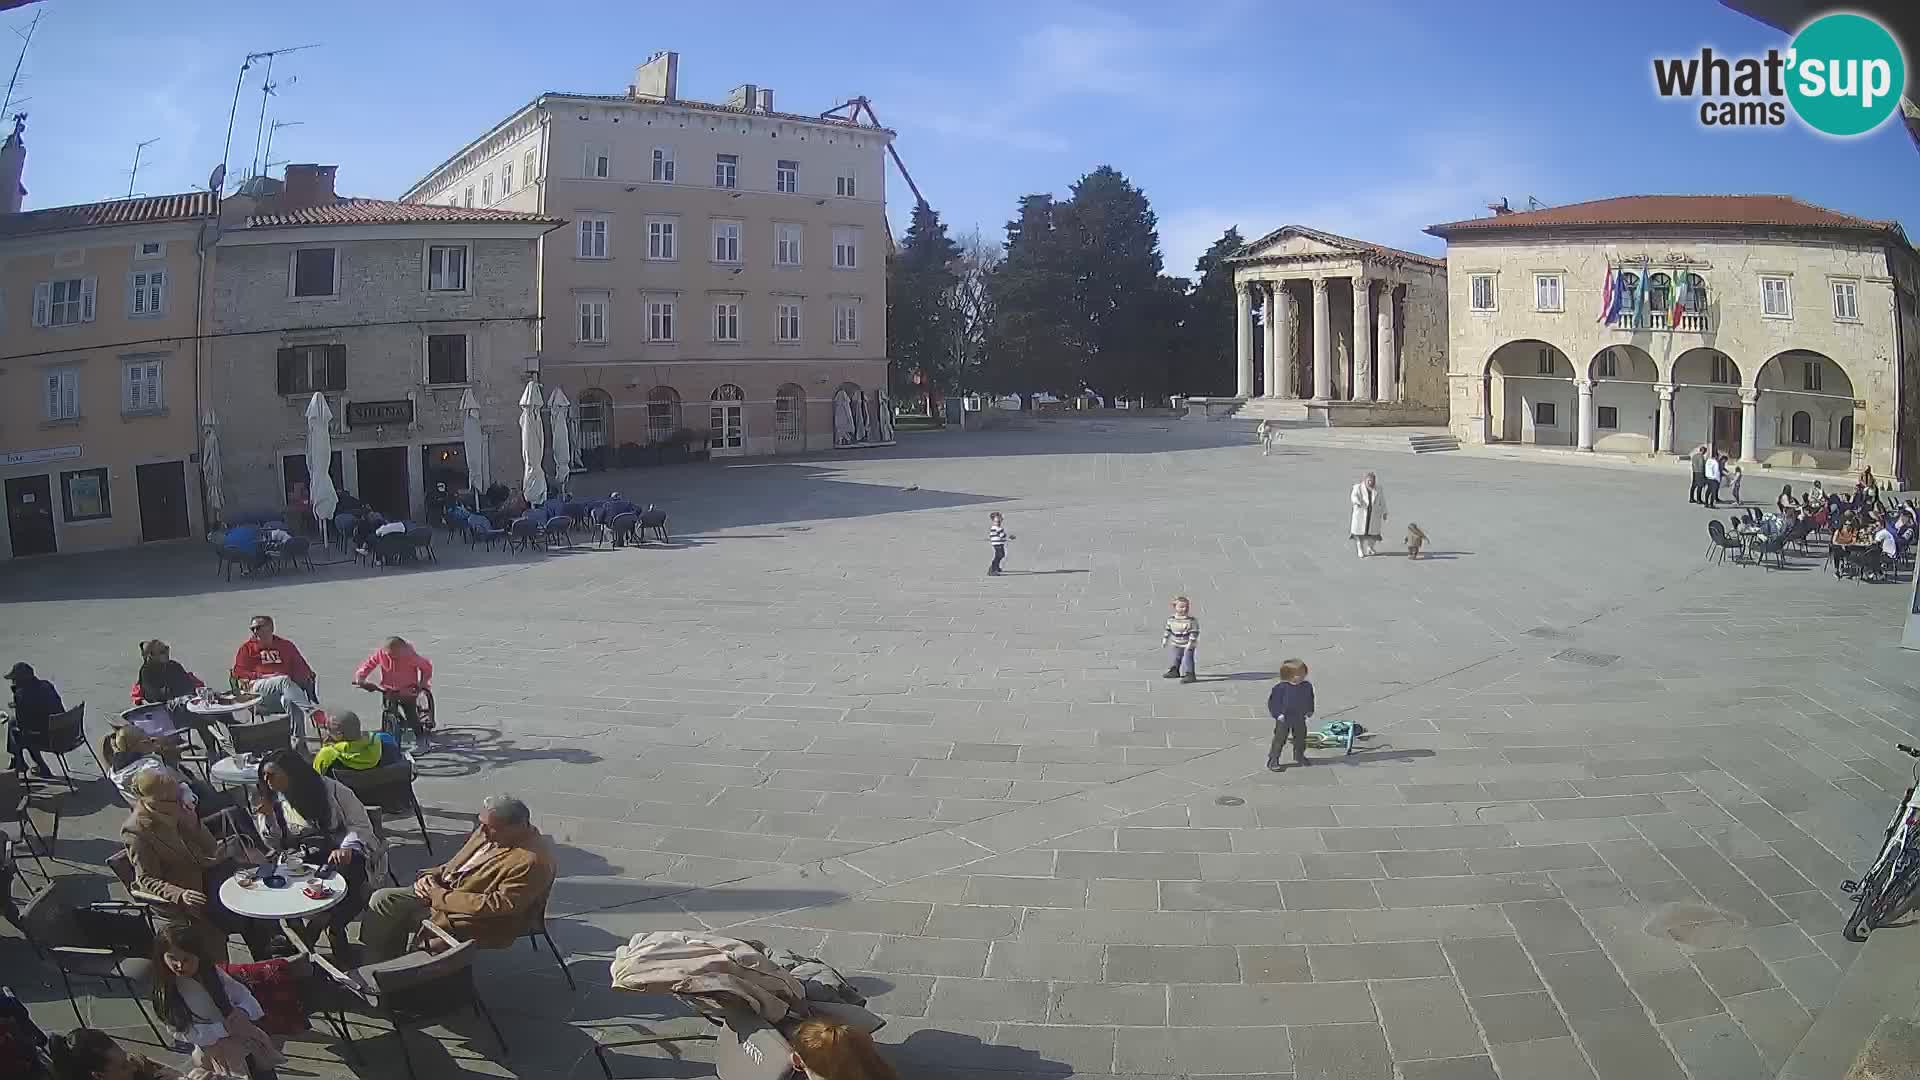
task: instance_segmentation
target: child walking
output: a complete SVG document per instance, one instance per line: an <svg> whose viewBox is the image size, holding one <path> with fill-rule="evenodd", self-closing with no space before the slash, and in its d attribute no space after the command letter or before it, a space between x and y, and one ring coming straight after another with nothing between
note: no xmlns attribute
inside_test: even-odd
<svg viewBox="0 0 1920 1080"><path fill-rule="evenodd" d="M998 512L991 512L989 516L990 522L988 538L993 552L993 557L988 570L988 576L999 576L1006 551L1007 542L1012 538L1005 529L1002 514Z"/></svg>
<svg viewBox="0 0 1920 1080"><path fill-rule="evenodd" d="M286 1060L266 1033L255 1024L265 1013L247 987L218 969L191 927L179 923L162 927L156 935L151 998L155 1011L178 1039L193 1045L189 1077L193 1080L214 1077L273 1077L272 1067Z"/></svg>
<svg viewBox="0 0 1920 1080"><path fill-rule="evenodd" d="M1313 686L1307 679L1309 665L1298 659L1289 659L1281 664L1280 675L1281 681L1274 686L1269 696L1268 709L1276 724L1266 764L1269 771L1282 772L1280 756L1287 739L1292 737L1294 764L1305 766L1313 764L1305 755L1306 721L1315 711Z"/></svg>
<svg viewBox="0 0 1920 1080"><path fill-rule="evenodd" d="M1741 493L1741 486L1743 478L1743 472L1739 465L1735 463L1727 474L1727 483L1730 501L1733 505L1738 506L1742 504Z"/></svg>
<svg viewBox="0 0 1920 1080"><path fill-rule="evenodd" d="M1170 665L1163 678L1179 678L1184 684L1197 682L1195 671L1195 655L1200 628L1197 618L1192 615L1190 601L1186 596L1178 596L1171 601L1172 614L1166 622L1163 633L1163 646L1169 648Z"/></svg>

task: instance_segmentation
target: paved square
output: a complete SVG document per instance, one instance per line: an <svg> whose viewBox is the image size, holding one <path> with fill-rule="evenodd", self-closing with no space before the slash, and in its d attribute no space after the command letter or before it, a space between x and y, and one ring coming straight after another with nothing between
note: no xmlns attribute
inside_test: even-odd
<svg viewBox="0 0 1920 1080"><path fill-rule="evenodd" d="M611 479L631 497L671 508L677 546L519 556L445 549L439 566L221 583L199 550L148 551L0 567L0 660L28 659L88 708L92 733L123 703L139 637L159 635L201 676L219 680L252 612L271 612L321 671L325 707L368 707L346 676L380 638L402 632L432 658L445 738L419 787L443 858L484 794L518 792L562 848L552 927L582 988L571 994L544 951L487 954L483 987L514 1048L504 1063L484 1028L463 1022L409 1042L423 1075L597 1076L588 1048L637 1028L697 1029L671 1001L607 990L606 956L636 931L711 926L821 956L859 978L890 1023L882 1034L909 1075L1456 1077L1549 1080L1772 1074L1851 960L1836 885L1863 861L1909 771L1890 743L1913 734L1911 661L1896 648L1907 588L1839 583L1809 558L1789 572L1705 565L1704 512L1683 502L1681 475L1291 446L1265 458L1236 424L1133 419L1033 423L1028 430L906 436L900 449L817 459L648 470ZM1323 721L1353 719L1376 733L1354 757L1268 774L1264 698L1282 659L1309 661ZM1397 528L1419 521L1435 557L1355 559L1347 534L1347 487L1367 468L1379 472ZM97 870L124 814L96 783L68 801L61 857ZM1162 680L1159 629L1174 593L1189 595L1203 626L1198 685ZM72 1013L14 938L4 938L0 958L44 1027L64 1030ZM987 578L986 512L999 509L1014 537L1006 577ZM320 1035L292 1045L298 1069L341 1076L338 1049ZM392 1036L361 1029L369 1076L398 1071ZM124 1000L84 999L99 1025L145 1031ZM393 823L399 870L430 863L411 822ZM696 1075L699 1068L660 1060L655 1075Z"/></svg>

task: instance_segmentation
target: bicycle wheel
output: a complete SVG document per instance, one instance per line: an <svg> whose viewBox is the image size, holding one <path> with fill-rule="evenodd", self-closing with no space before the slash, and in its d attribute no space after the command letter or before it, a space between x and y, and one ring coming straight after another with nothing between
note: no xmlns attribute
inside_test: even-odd
<svg viewBox="0 0 1920 1080"><path fill-rule="evenodd" d="M1864 942L1868 932L1878 927L1901 897L1891 887L1895 860L1887 859L1874 867L1856 892L1856 905L1843 930L1843 937L1850 941Z"/></svg>

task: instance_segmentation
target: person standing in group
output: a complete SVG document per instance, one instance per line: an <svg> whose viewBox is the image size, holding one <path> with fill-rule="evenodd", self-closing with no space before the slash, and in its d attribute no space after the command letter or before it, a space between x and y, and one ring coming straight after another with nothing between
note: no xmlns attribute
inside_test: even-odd
<svg viewBox="0 0 1920 1080"><path fill-rule="evenodd" d="M1198 620L1191 613L1191 604L1186 596L1177 596L1171 602L1172 613L1165 625L1163 633L1163 647L1169 648L1170 665L1163 678L1179 678L1184 684L1198 681L1195 670L1197 642L1200 631Z"/></svg>
<svg viewBox="0 0 1920 1080"><path fill-rule="evenodd" d="M1267 770L1278 772L1282 770L1280 755L1288 739L1292 738L1294 763L1305 767L1312 764L1305 754L1306 722L1315 712L1313 685L1307 680L1309 666L1300 659L1289 659L1281 664L1280 679L1269 694L1268 711L1276 724L1266 763Z"/></svg>
<svg viewBox="0 0 1920 1080"><path fill-rule="evenodd" d="M1704 505L1704 492L1706 484L1706 464L1708 449L1705 445L1698 445L1690 455L1691 479L1688 502Z"/></svg>
<svg viewBox="0 0 1920 1080"><path fill-rule="evenodd" d="M1014 538L1006 531L1002 514L998 512L991 512L989 516L990 521L988 538L994 554L988 570L989 576L999 576L1006 553L1007 542Z"/></svg>
<svg viewBox="0 0 1920 1080"><path fill-rule="evenodd" d="M1701 503L1711 509L1717 507L1718 493L1722 480L1725 456L1710 453L1705 462Z"/></svg>
<svg viewBox="0 0 1920 1080"><path fill-rule="evenodd" d="M1387 518L1387 506L1384 493L1378 488L1376 475L1369 471L1352 489L1350 495L1351 512L1350 537L1355 542L1357 556L1364 558L1374 554Z"/></svg>

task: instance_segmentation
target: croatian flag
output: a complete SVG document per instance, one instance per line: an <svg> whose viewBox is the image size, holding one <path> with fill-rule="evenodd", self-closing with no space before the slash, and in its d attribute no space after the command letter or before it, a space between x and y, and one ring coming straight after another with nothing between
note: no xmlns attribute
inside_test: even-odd
<svg viewBox="0 0 1920 1080"><path fill-rule="evenodd" d="M1613 316L1617 302L1617 273L1614 269L1608 268L1603 285L1603 302L1599 321L1603 323L1610 321Z"/></svg>
<svg viewBox="0 0 1920 1080"><path fill-rule="evenodd" d="M1624 283L1622 279L1623 271L1616 268L1610 270L1605 291L1606 305L1601 318L1602 323L1611 323L1617 319L1624 302L1625 292Z"/></svg>

